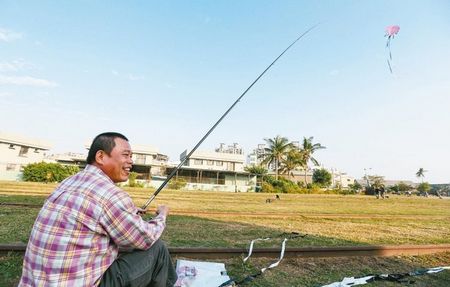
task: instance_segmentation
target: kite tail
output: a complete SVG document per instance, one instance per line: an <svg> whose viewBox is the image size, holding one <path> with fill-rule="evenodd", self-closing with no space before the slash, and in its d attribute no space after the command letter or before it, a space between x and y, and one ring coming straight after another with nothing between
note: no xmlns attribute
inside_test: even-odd
<svg viewBox="0 0 450 287"><path fill-rule="evenodd" d="M391 74L393 73L391 65L389 59L387 59L387 63Z"/></svg>

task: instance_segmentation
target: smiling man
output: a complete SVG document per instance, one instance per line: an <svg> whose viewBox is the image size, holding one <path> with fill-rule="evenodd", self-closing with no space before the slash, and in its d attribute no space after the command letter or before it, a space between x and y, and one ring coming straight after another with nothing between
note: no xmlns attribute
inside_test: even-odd
<svg viewBox="0 0 450 287"><path fill-rule="evenodd" d="M126 137L118 133L109 132L98 135L93 141L88 154L86 168L82 171L62 182L49 197L39 213L32 230L24 259L22 276L19 286L151 286L160 287L173 286L176 280L176 274L167 248L159 238L165 228L168 206L157 206L157 216L147 222L137 214L139 210L133 203L129 195L114 184L127 180L133 163L131 147ZM119 247L133 248L135 251L118 256Z"/></svg>

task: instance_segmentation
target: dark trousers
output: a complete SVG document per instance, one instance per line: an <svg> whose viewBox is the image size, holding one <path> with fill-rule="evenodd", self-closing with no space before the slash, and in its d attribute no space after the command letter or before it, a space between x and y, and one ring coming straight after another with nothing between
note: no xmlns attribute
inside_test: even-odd
<svg viewBox="0 0 450 287"><path fill-rule="evenodd" d="M160 239L154 243L150 249L146 250L137 250L130 253L123 254L119 256L103 275L99 287L105 287L172 287L175 283L177 279L177 275L174 267L171 261L170 255L166 246Z"/></svg>

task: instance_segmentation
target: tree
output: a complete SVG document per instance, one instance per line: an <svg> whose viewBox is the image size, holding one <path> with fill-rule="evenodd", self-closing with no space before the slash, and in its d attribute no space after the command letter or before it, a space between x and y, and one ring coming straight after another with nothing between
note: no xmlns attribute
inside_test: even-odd
<svg viewBox="0 0 450 287"><path fill-rule="evenodd" d="M258 177L260 178L261 182L264 180L264 176L266 175L268 171L265 167L258 165L251 165L245 167L244 170L248 172L252 175L255 175L256 177L256 185L258 182Z"/></svg>
<svg viewBox="0 0 450 287"><path fill-rule="evenodd" d="M403 182L400 182L394 186L396 191L401 192L405 192L413 189L413 187L412 186L407 184Z"/></svg>
<svg viewBox="0 0 450 287"><path fill-rule="evenodd" d="M416 177L421 178L422 183L423 183L423 179L425 175L423 174L426 172L428 172L422 168L418 168L420 169L416 172Z"/></svg>
<svg viewBox="0 0 450 287"><path fill-rule="evenodd" d="M308 163L311 161L315 166L319 166L319 162L313 157L314 152L320 149L325 149L326 147L321 145L320 143L313 143L313 137L309 137L309 138L304 137L301 149L304 158L303 159L303 167L305 171L304 176L305 174L305 183L307 183L307 175Z"/></svg>
<svg viewBox="0 0 450 287"><path fill-rule="evenodd" d="M379 189L384 188L384 177L382 176L369 176L369 179L371 183L371 187L374 189Z"/></svg>
<svg viewBox="0 0 450 287"><path fill-rule="evenodd" d="M428 195L428 191L432 190L431 189L431 187L429 183L427 182L423 182L421 183L417 186L417 190L420 192L426 194L424 195Z"/></svg>
<svg viewBox="0 0 450 287"><path fill-rule="evenodd" d="M357 193L360 191L361 191L362 187L362 186L358 181L354 181L354 183L353 184L349 184L349 188L352 192Z"/></svg>
<svg viewBox="0 0 450 287"><path fill-rule="evenodd" d="M321 168L323 169L316 169L313 174L313 183L325 188L330 186L332 181L332 177L331 173L327 171L328 170Z"/></svg>
<svg viewBox="0 0 450 287"><path fill-rule="evenodd" d="M283 158L281 164L281 173L285 174L289 174L288 175L289 178L292 174L293 176L292 171L296 169L297 167L304 166L304 157L302 151L296 148L292 148L292 149L288 151L286 157Z"/></svg>
<svg viewBox="0 0 450 287"><path fill-rule="evenodd" d="M276 179L278 179L278 172L281 162L283 158L292 147L292 145L286 137L281 137L279 135L272 139L264 139L269 146L265 148L265 152L263 155L263 159L261 163L268 166L273 163L275 168Z"/></svg>
<svg viewBox="0 0 450 287"><path fill-rule="evenodd" d="M370 181L370 186L366 187L366 194L370 194L377 193L385 188L384 179L384 177L382 176L374 175L370 175L366 177L369 183Z"/></svg>

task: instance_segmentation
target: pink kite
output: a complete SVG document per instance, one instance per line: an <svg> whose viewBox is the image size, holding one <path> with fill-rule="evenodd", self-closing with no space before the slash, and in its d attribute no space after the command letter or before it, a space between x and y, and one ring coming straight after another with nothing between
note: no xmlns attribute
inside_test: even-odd
<svg viewBox="0 0 450 287"><path fill-rule="evenodd" d="M393 26L387 26L385 30L385 37L387 37L387 40L386 47L389 51L389 59L387 59L387 61L391 74L392 72L392 70L390 62L392 60L392 56L390 46L390 42L399 31L400 29L400 27L396 25L391 25Z"/></svg>

